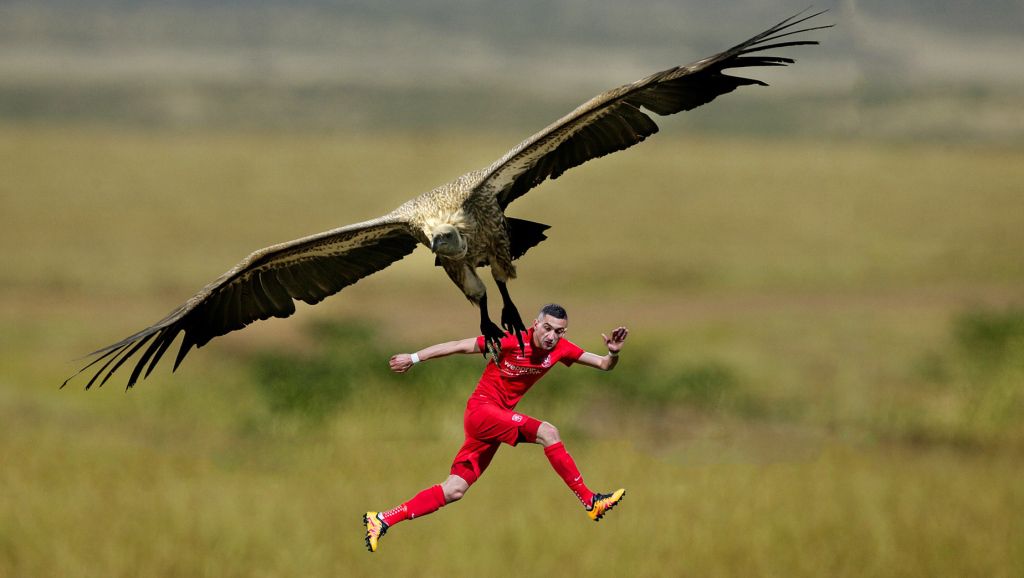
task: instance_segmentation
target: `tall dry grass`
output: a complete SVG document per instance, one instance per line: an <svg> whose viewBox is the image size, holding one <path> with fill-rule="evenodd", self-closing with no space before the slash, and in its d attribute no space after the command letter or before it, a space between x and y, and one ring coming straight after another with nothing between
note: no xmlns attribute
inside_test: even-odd
<svg viewBox="0 0 1024 578"><path fill-rule="evenodd" d="M389 507L442 478L461 439L461 408L482 361L467 357L430 363L399 379L386 374L386 355L475 332L474 313L422 252L292 319L261 323L192 354L175 377L163 370L126 395L116 381L95 392L55 388L78 364L67 361L152 322L254 248L384 213L407 197L492 160L521 135L313 135L258 133L151 133L94 128L3 127L0 136L3 265L0 271L0 576L245 576L547 574L726 576L1016 576L1024 572L1024 496L1020 487L1024 358L1018 323L1024 279L1024 199L1017 189L1024 171L1019 149L706 138L659 139L574 171L512 205L511 214L551 224L550 239L524 258L511 292L525 312L550 299L564 302L572 313L571 339L599 351L599 332L625 322L633 331L621 366L608 375L579 368L554 372L524 402L522 410L558 424L591 486L630 488L625 504L597 526L586 519L536 447L505 448L464 501L389 532L375 557L363 552L358 518L366 509Z"/></svg>

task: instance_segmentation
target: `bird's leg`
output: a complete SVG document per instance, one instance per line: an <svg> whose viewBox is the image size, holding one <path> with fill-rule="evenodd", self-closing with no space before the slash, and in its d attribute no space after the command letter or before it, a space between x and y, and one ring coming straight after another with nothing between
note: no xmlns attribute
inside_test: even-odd
<svg viewBox="0 0 1024 578"><path fill-rule="evenodd" d="M472 267L468 266L466 262L449 259L439 259L441 265L452 280L462 291L470 302L478 306L480 313L480 331L484 338L484 349L481 353L486 358L489 352L496 364L500 351L500 341L505 335L501 328L493 323L488 315L486 288Z"/></svg>
<svg viewBox="0 0 1024 578"><path fill-rule="evenodd" d="M525 346L522 334L527 330L515 305L512 301L507 289L506 283L496 280L496 284L501 294L503 301L503 307L501 317L502 326L510 333L516 336L521 352L525 352Z"/></svg>
<svg viewBox="0 0 1024 578"><path fill-rule="evenodd" d="M481 318L480 325L481 334L485 337L485 351L481 353L486 357L489 352L495 364L498 364L498 358L501 348L500 341L505 335L501 328L494 324L487 313L486 294L479 299L479 306Z"/></svg>

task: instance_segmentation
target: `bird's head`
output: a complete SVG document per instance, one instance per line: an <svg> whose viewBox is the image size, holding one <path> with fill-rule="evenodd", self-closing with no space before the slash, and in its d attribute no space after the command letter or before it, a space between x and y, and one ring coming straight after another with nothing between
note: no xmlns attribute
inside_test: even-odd
<svg viewBox="0 0 1024 578"><path fill-rule="evenodd" d="M431 250L437 255L449 258L459 258L465 255L468 247L466 239L462 236L457 228L453 225L445 223L437 226L433 228L431 238Z"/></svg>

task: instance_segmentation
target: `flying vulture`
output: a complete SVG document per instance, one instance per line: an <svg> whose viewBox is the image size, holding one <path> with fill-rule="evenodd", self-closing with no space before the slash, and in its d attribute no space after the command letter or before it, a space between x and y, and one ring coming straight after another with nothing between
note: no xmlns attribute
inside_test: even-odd
<svg viewBox="0 0 1024 578"><path fill-rule="evenodd" d="M480 312L480 331L492 344L505 334L488 316L486 289L475 269L488 264L503 301L501 326L517 335L526 328L507 291L506 282L516 277L514 261L545 238L546 225L505 216L509 204L549 178L553 179L584 162L636 145L659 130L647 112L663 116L691 110L743 85L766 85L763 81L724 74L725 69L788 65L794 60L762 53L767 50L819 44L811 40L792 39L796 35L828 27L804 24L824 11L805 16L800 13L725 51L684 66L672 68L600 94L521 143L490 166L470 172L410 200L384 216L258 250L206 286L158 322L118 342L91 353L96 358L74 375L103 362L85 387L89 389L102 375L101 386L129 359L137 356L127 387L148 376L180 332L183 336L174 365L175 370L190 350L260 319L289 317L295 310L295 299L312 305L407 256L421 243L435 253L435 261Z"/></svg>

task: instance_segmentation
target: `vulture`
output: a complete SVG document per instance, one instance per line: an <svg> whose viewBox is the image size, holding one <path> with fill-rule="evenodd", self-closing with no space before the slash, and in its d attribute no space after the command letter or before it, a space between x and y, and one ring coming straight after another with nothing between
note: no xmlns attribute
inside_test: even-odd
<svg viewBox="0 0 1024 578"><path fill-rule="evenodd" d="M127 387L148 376L180 333L182 337L172 371L176 370L189 351L258 320L289 317L295 310L296 299L312 305L407 256L423 244L435 254L435 261L480 313L480 329L490 349L507 331L520 337L526 328L508 292L507 281L516 277L514 261L546 238L547 225L505 216L509 204L544 182L586 162L638 144L660 130L648 113L665 116L693 109L743 85L767 85L763 81L723 73L728 69L782 66L795 62L791 58L763 54L767 51L819 43L794 36L832 26L807 23L825 11L796 14L733 47L685 66L671 68L600 94L511 149L490 166L469 173L409 200L384 216L257 250L153 325L88 355L94 359L65 381L61 387L82 372L98 366L85 388L104 383L130 359L135 358ZM486 287L475 269L487 265L502 298L501 328L489 318Z"/></svg>

